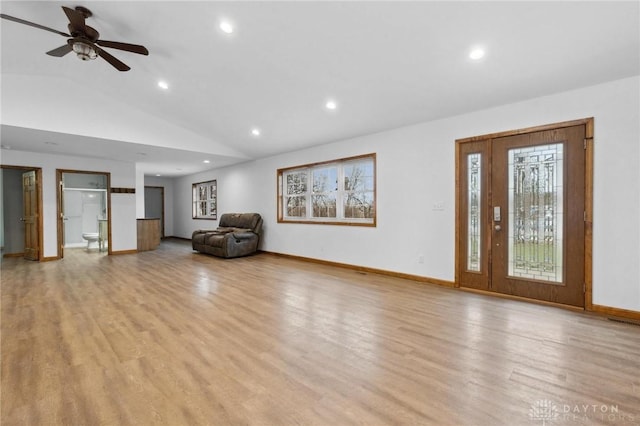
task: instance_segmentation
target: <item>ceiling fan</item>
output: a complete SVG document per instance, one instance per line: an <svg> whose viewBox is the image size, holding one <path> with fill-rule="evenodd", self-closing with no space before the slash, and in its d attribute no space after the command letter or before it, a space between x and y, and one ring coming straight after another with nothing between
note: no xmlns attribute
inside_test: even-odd
<svg viewBox="0 0 640 426"><path fill-rule="evenodd" d="M61 57L73 51L77 54L77 57L84 61L101 57L114 67L120 71L127 71L131 68L101 48L102 47L112 48L144 55L149 55L148 51L144 46L125 43L102 40L99 39L99 32L93 28L85 24L85 19L92 16L91 11L85 7L79 6L75 7L76 10L61 6L69 21L68 28L69 34L41 25L18 18L3 14L0 14L1 18L55 33L69 38L67 44L45 53L52 56Z"/></svg>

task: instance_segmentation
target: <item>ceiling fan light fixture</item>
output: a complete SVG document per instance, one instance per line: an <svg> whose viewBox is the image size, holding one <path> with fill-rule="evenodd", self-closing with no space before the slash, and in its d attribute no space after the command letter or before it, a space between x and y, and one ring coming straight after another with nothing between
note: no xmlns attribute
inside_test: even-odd
<svg viewBox="0 0 640 426"><path fill-rule="evenodd" d="M98 55L94 48L90 45L82 41L74 41L72 45L73 50L77 55L78 58L84 61L96 59Z"/></svg>
<svg viewBox="0 0 640 426"><path fill-rule="evenodd" d="M85 20L93 15L91 11L86 8L79 6L74 9L64 6L61 7L69 22L67 26L70 34L19 18L0 13L0 18L9 20L18 23L61 35L67 39L67 44L49 51L45 54L56 57L62 57L74 51L78 58L84 61L96 59L99 56L119 71L129 71L130 67L100 47L106 47L126 51L143 55L149 55L148 49L141 45L111 41L101 40L99 32L93 28L86 24Z"/></svg>

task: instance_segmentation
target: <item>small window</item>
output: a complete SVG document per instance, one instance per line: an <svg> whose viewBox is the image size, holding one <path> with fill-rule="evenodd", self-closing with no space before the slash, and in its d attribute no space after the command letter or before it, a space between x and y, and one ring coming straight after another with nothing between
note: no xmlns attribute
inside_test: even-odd
<svg viewBox="0 0 640 426"><path fill-rule="evenodd" d="M208 219L217 220L217 180L207 181L208 182L194 183L192 186L192 217L195 219Z"/></svg>
<svg viewBox="0 0 640 426"><path fill-rule="evenodd" d="M310 223L376 226L375 194L375 153L362 156L354 157L278 170L278 222Z"/></svg>
<svg viewBox="0 0 640 426"><path fill-rule="evenodd" d="M306 173L300 172L293 172L285 174L286 186L285 194L286 216L291 217L298 217L302 218L306 217L306 203L308 196Z"/></svg>

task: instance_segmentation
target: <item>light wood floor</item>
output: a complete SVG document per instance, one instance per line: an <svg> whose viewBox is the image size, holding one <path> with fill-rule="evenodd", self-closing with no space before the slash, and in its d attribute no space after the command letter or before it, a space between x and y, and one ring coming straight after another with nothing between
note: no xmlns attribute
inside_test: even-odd
<svg viewBox="0 0 640 426"><path fill-rule="evenodd" d="M640 424L640 327L555 308L466 293L461 291L262 254L228 261L192 252L188 241L164 241L157 251L111 257L81 250L66 250L62 261L40 263L4 258L1 279L1 425L116 425L127 424L202 425L292 425L397 425L401 424L452 425L519 425Z"/></svg>

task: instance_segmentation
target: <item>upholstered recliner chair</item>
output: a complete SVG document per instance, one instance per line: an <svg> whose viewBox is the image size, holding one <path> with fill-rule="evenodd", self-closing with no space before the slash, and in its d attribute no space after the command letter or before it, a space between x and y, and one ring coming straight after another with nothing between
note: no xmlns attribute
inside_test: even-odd
<svg viewBox="0 0 640 426"><path fill-rule="evenodd" d="M263 220L259 214L255 213L225 213L220 217L219 226L216 230L197 230L192 233L192 244L193 250L225 258L231 258L249 255L257 251L262 229Z"/></svg>

